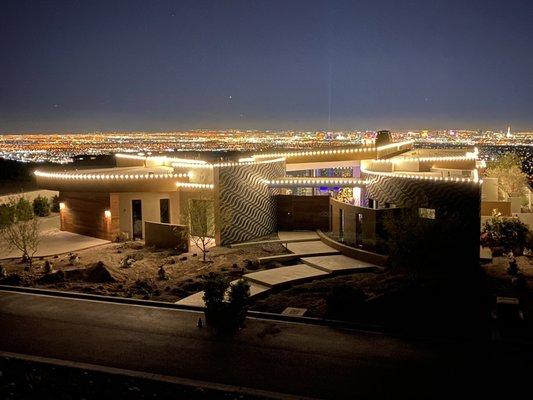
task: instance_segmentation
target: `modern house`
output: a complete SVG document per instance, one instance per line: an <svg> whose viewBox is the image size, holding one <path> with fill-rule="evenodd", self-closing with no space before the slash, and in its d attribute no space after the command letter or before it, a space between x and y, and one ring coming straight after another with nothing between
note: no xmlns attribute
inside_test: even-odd
<svg viewBox="0 0 533 400"><path fill-rule="evenodd" d="M421 218L438 223L453 219L464 224L459 240L470 240L474 249L478 252L480 216L481 182L476 167L477 151L413 149L413 141L393 143L387 130L379 133L375 145L320 148L303 150L223 155L213 154L198 160L198 155L166 156L116 154L116 168L54 172L35 171L40 187L59 191L61 204L61 229L111 240L121 234L133 239L146 237L146 222L162 224L182 224L191 204L198 201L208 202L213 209L216 244L223 245L251 240L282 230L320 229L353 246L375 247L383 230L383 219L405 208L416 209Z"/></svg>

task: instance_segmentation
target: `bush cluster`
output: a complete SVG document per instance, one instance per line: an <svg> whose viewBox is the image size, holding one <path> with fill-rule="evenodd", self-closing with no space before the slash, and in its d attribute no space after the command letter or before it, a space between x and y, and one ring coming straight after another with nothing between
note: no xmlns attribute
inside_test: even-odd
<svg viewBox="0 0 533 400"><path fill-rule="evenodd" d="M207 325L216 329L223 331L235 331L244 325L245 318L249 303L250 293L250 287L249 283L242 279L231 285L225 277L219 273L212 272L202 277L203 288L204 292L204 299L206 306L205 313Z"/></svg>
<svg viewBox="0 0 533 400"><path fill-rule="evenodd" d="M43 217L49 216L50 214L51 209L49 199L40 195L33 200L33 211L36 216Z"/></svg>
<svg viewBox="0 0 533 400"><path fill-rule="evenodd" d="M486 247L495 248L499 247L503 248L505 252L513 251L517 255L521 254L529 239L530 233L527 225L522 222L517 218L509 218L498 215L494 215L484 223L481 234L481 244Z"/></svg>

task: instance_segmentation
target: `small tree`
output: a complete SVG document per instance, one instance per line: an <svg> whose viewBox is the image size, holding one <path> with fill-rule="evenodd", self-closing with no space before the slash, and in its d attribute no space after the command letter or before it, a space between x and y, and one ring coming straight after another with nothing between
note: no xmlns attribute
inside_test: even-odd
<svg viewBox="0 0 533 400"><path fill-rule="evenodd" d="M515 217L503 217L498 213L493 213L492 217L483 224L481 235L481 243L483 246L492 248L501 247L506 251L514 251L518 254L521 254L528 240L529 231L528 226Z"/></svg>
<svg viewBox="0 0 533 400"><path fill-rule="evenodd" d="M497 178L500 198L505 199L509 197L519 197L523 195L528 183L527 175L522 171L520 158L515 153L506 153L495 161L489 164L485 174L488 177Z"/></svg>
<svg viewBox="0 0 533 400"><path fill-rule="evenodd" d="M57 213L60 212L60 202L59 197L58 195L54 195L51 199L51 212Z"/></svg>
<svg viewBox="0 0 533 400"><path fill-rule="evenodd" d="M50 204L48 198L38 195L33 201L33 211L35 215L41 217L45 217L50 215Z"/></svg>
<svg viewBox="0 0 533 400"><path fill-rule="evenodd" d="M16 249L22 252L22 260L28 263L28 267L31 271L32 265L32 260L38 248L41 238L39 227L39 221L34 216L32 208L28 200L20 196L18 199L12 199L10 203L14 210L13 218L11 222L1 228L0 234L10 249Z"/></svg>
<svg viewBox="0 0 533 400"><path fill-rule="evenodd" d="M189 226L189 239L199 248L202 253L204 263L206 260L206 256L209 246L214 242L215 234L215 225L213 201L206 199L191 199L188 204L186 212L187 225Z"/></svg>

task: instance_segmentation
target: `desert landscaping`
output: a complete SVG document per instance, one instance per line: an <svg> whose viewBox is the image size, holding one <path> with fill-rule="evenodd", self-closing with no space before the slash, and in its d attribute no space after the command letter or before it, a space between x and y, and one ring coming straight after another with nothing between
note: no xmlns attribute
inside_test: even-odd
<svg viewBox="0 0 533 400"><path fill-rule="evenodd" d="M141 240L128 242L107 244L72 253L49 257L40 257L35 260L32 270L28 271L21 259L1 260L0 266L4 268L7 276L0 280L0 284L6 284L114 296L171 302L176 301L201 290L201 277L209 272L216 271L220 272L230 280L237 279L246 273L260 269L256 257L280 254L288 252L280 243L272 243L248 246L243 248L214 247L210 249L206 262L202 261L201 252L191 252L180 254L174 250L163 250L145 246ZM269 268L268 264L260 268Z"/></svg>

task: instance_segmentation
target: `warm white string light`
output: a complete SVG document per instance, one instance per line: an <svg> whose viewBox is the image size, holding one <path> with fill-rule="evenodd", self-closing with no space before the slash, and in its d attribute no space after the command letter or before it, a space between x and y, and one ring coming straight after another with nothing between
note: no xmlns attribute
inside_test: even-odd
<svg viewBox="0 0 533 400"><path fill-rule="evenodd" d="M224 162L208 164L193 164L177 162L170 165L175 168L193 168L202 169L239 166L254 165L269 163L273 163L285 161L285 157L280 157L271 159L268 160L258 161L254 159L249 159L253 161L242 161L242 159L237 162Z"/></svg>
<svg viewBox="0 0 533 400"><path fill-rule="evenodd" d="M460 183L471 183L480 184L483 182L478 178L474 177L474 179L469 178L453 177L443 177L424 175L420 175L409 173L378 172L362 168L361 172L371 175L380 176L384 176L398 178L414 179L418 180L437 181L442 181Z"/></svg>
<svg viewBox="0 0 533 400"><path fill-rule="evenodd" d="M88 173L46 172L37 170L33 173L38 177L55 179L74 180L139 180L162 179L189 178L189 173L143 173L139 174L109 173L101 174L103 173Z"/></svg>
<svg viewBox="0 0 533 400"><path fill-rule="evenodd" d="M178 182L177 181L176 186L180 188L200 189L210 190L214 189L214 185L212 184L193 183L185 182Z"/></svg>
<svg viewBox="0 0 533 400"><path fill-rule="evenodd" d="M311 185L314 186L364 186L369 182L367 180L355 178L311 178L291 177L279 178L281 179L266 180L266 184L272 187L299 186Z"/></svg>
<svg viewBox="0 0 533 400"><path fill-rule="evenodd" d="M372 160L372 162L379 163L389 163L396 164L404 162L428 162L451 161L468 161L477 159L477 155L465 155L463 156L457 156L435 157L396 157L388 159L380 159Z"/></svg>

